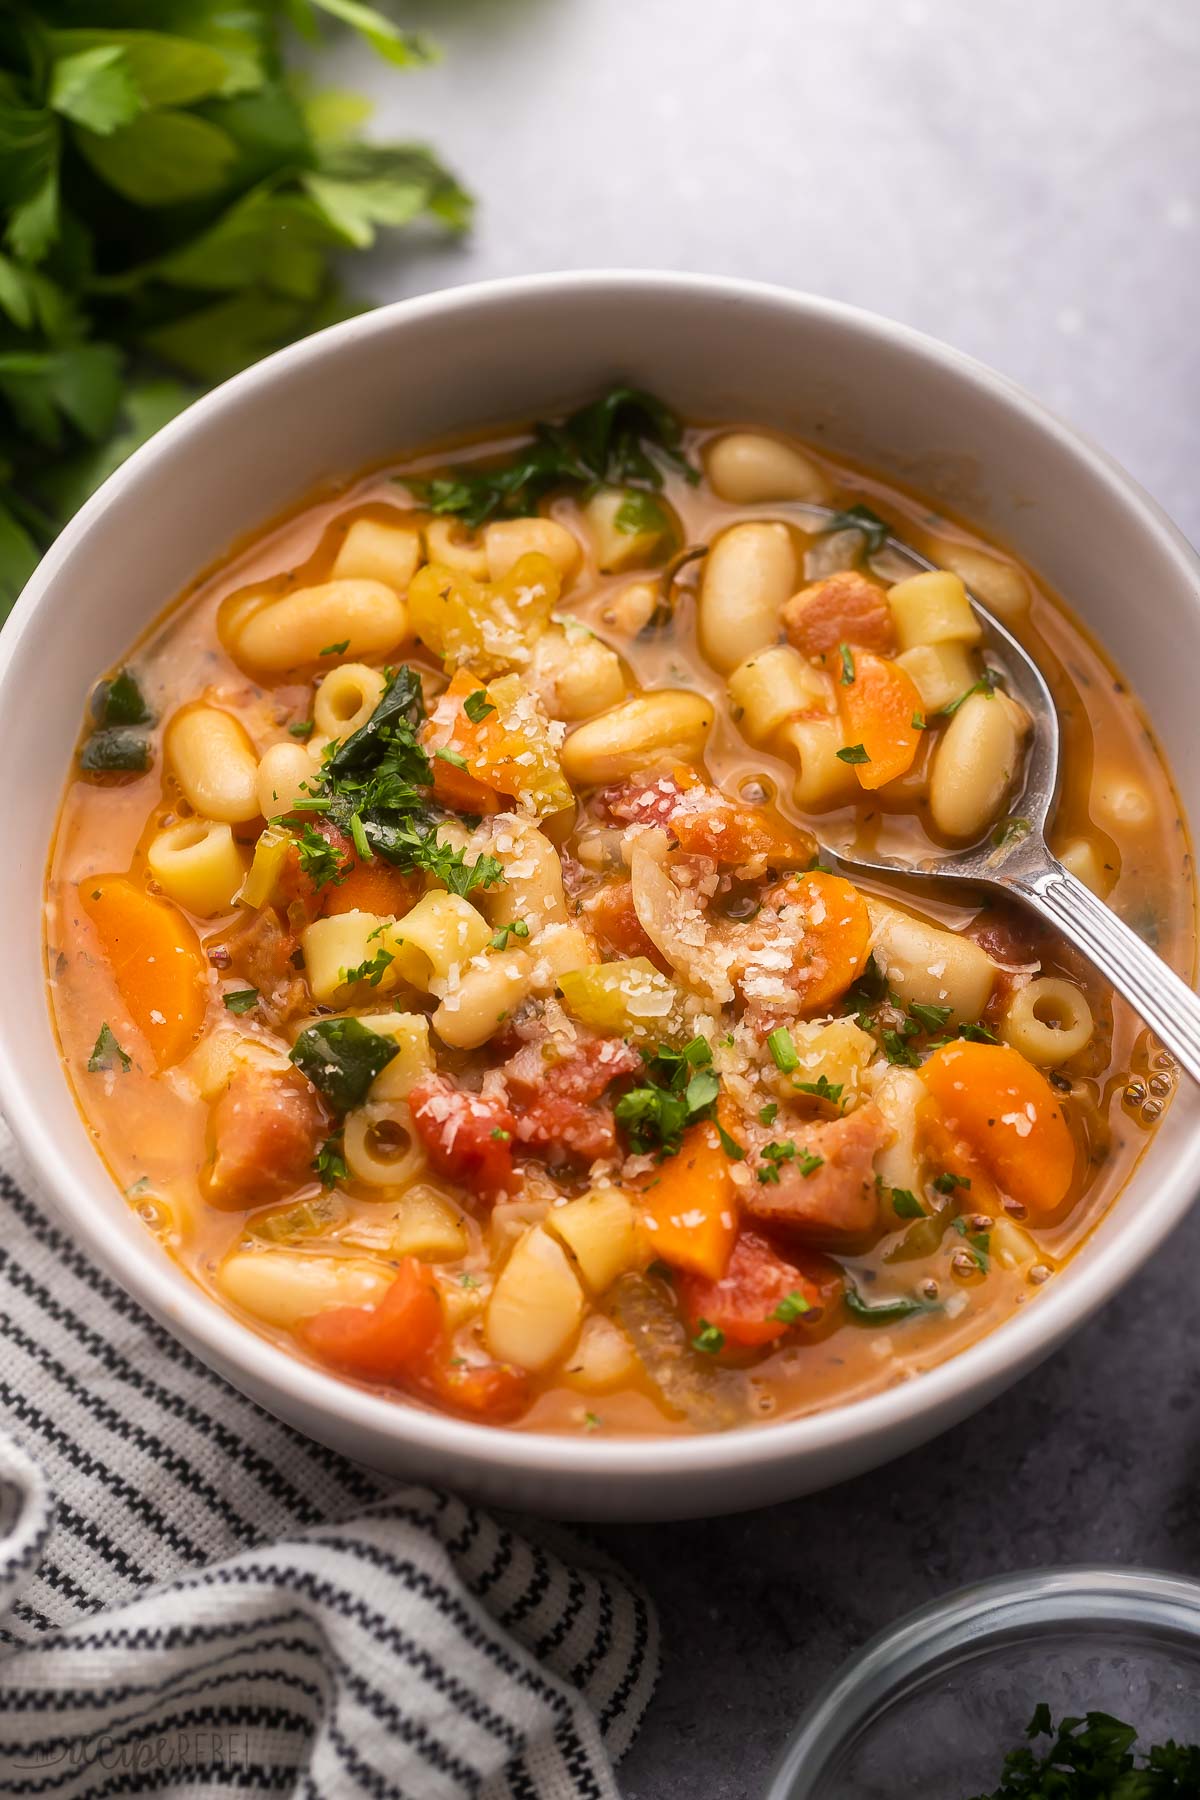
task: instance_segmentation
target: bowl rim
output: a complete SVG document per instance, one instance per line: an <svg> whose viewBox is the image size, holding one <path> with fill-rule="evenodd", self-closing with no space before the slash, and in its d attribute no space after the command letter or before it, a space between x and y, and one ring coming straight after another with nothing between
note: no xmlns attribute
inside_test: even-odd
<svg viewBox="0 0 1200 1800"><path fill-rule="evenodd" d="M74 1180L56 1141L55 1116L76 1103L66 1080L43 1092L25 1072L12 1009L0 1009L0 1093L13 1134L54 1203L103 1269L191 1349L258 1398L286 1395L294 1413L338 1421L338 1436L403 1445L453 1465L563 1477L684 1477L769 1468L848 1450L857 1442L909 1432L916 1442L924 1420L968 1410L962 1397L977 1390L988 1396L1042 1357L1117 1291L1183 1217L1200 1187L1200 1117L1151 1199L1139 1210L1136 1241L1128 1231L1073 1258L1071 1277L1038 1294L1036 1303L909 1382L798 1418L758 1423L721 1433L615 1438L520 1430L474 1423L386 1397L303 1363L225 1310L147 1232L144 1253L123 1258L89 1199L91 1183ZM204 395L147 441L103 483L62 531L28 582L0 636L0 713L24 643L40 630L43 605L54 602L60 572L107 508L134 489L154 458L184 449L188 438L353 341L387 340L411 323L444 315L466 329L527 302L603 295L614 305L649 297L728 305L736 329L736 306L764 308L876 338L918 367L936 368L997 401L1086 467L1143 536L1155 537L1197 589L1197 627L1200 632L1200 558L1158 504L1111 458L1009 378L923 332L858 307L773 284L693 273L596 269L502 278L393 302L337 324L273 353ZM1120 1205L1138 1179L1138 1168L1112 1205ZM112 1180L98 1157L97 1176Z"/></svg>
<svg viewBox="0 0 1200 1800"><path fill-rule="evenodd" d="M1055 1625L1140 1625L1188 1633L1200 1648L1200 1580L1172 1571L1085 1564L1024 1570L965 1585L922 1605L879 1631L844 1661L809 1700L771 1771L761 1800L803 1800L811 1789L794 1785L798 1776L819 1780L844 1744L906 1685L935 1670L956 1650L999 1643L1013 1634Z"/></svg>

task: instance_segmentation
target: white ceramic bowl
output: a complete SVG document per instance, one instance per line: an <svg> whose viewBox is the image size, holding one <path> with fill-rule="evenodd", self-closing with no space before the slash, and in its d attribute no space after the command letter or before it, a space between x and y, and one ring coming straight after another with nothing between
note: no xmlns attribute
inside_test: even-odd
<svg viewBox="0 0 1200 1800"><path fill-rule="evenodd" d="M170 1262L125 1204L95 1155L60 1068L46 1003L40 950L43 876L58 803L89 688L163 606L223 550L326 479L460 429L555 411L620 377L649 387L690 415L774 424L924 487L953 493L975 522L1011 545L1072 602L1152 709L1186 809L1200 817L1200 763L1195 750L1195 669L1200 666L1200 570L1186 543L1126 475L1005 379L914 332L844 306L768 287L683 275L595 273L503 281L393 305L339 326L263 362L190 408L120 469L81 511L40 566L0 639L0 707L6 768L0 830L0 1097L11 1124L68 1227L102 1266L193 1351L273 1413L358 1460L398 1474L433 1478L505 1504L582 1517L697 1515L762 1504L825 1486L905 1451L981 1406L1038 1362L1117 1290L1181 1217L1200 1182L1200 1111L1191 1092L1180 1094L1127 1189L1065 1272L1021 1314L962 1354L895 1390L809 1418L710 1436L611 1442L487 1429L368 1394L300 1363L226 1314Z"/></svg>

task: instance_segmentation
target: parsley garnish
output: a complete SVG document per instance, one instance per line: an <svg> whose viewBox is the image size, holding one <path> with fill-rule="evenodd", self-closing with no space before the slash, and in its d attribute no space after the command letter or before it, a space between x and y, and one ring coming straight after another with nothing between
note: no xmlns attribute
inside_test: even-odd
<svg viewBox="0 0 1200 1800"><path fill-rule="evenodd" d="M920 1060L916 1052L907 1041L902 1027L899 1031L888 1028L881 1033L883 1049L889 1063L895 1066L916 1068L920 1066Z"/></svg>
<svg viewBox="0 0 1200 1800"><path fill-rule="evenodd" d="M938 1031L945 1025L951 1014L953 1007L915 1002L908 1007L909 1016L925 1031Z"/></svg>
<svg viewBox="0 0 1200 1800"><path fill-rule="evenodd" d="M966 1022L959 1025L958 1030L958 1036L969 1041L994 1044L1000 1041L996 1034L983 1024Z"/></svg>
<svg viewBox="0 0 1200 1800"><path fill-rule="evenodd" d="M923 731L927 729L927 721L925 715L922 711L918 710L913 713L911 721L912 730Z"/></svg>
<svg viewBox="0 0 1200 1800"><path fill-rule="evenodd" d="M347 985L363 981L376 988L395 959L393 953L381 947L373 957L352 968L339 968L339 978L341 983Z"/></svg>
<svg viewBox="0 0 1200 1800"><path fill-rule="evenodd" d="M778 1142L770 1142L763 1146L761 1153L763 1161L757 1172L759 1182L765 1184L778 1184L780 1179L780 1168L796 1157L796 1145L791 1139Z"/></svg>
<svg viewBox="0 0 1200 1800"><path fill-rule="evenodd" d="M952 1228L964 1238L970 1254L981 1272L987 1273L990 1267L990 1234L986 1232L972 1232L965 1219L958 1217L951 1221Z"/></svg>
<svg viewBox="0 0 1200 1800"><path fill-rule="evenodd" d="M302 831L295 834L301 870L317 889L327 885L340 885L349 873L343 854L311 825L305 824Z"/></svg>
<svg viewBox="0 0 1200 1800"><path fill-rule="evenodd" d="M306 740L311 737L315 728L314 721L310 720L300 720L288 725L289 734L298 739Z"/></svg>
<svg viewBox="0 0 1200 1800"><path fill-rule="evenodd" d="M725 1342L725 1334L702 1317L698 1322L697 1334L692 1338L692 1344L695 1349L707 1355L716 1355L723 1349Z"/></svg>
<svg viewBox="0 0 1200 1800"><path fill-rule="evenodd" d="M973 684L953 701L941 709L938 716L946 718L952 718L966 701L975 694L981 693L989 697L993 696L997 685L1001 684L1002 678L999 672L986 668L981 678Z"/></svg>
<svg viewBox="0 0 1200 1800"><path fill-rule="evenodd" d="M629 1089L617 1102L614 1110L616 1121L625 1129L634 1152L668 1155L678 1152L685 1128L702 1119L712 1119L720 1088L719 1076L708 1067L712 1052L703 1038L695 1038L681 1052L661 1043L655 1051L641 1050L646 1067L647 1084ZM722 1145L728 1155L738 1160L744 1153L718 1124Z"/></svg>
<svg viewBox="0 0 1200 1800"><path fill-rule="evenodd" d="M766 1126L771 1126L778 1112L778 1104L773 1102L765 1105L759 1110L758 1116L761 1123Z"/></svg>
<svg viewBox="0 0 1200 1800"><path fill-rule="evenodd" d="M936 1191L945 1195L951 1195L957 1188L970 1189L972 1180L950 1172L942 1172L934 1179L932 1184Z"/></svg>
<svg viewBox="0 0 1200 1800"><path fill-rule="evenodd" d="M329 645L321 649L317 654L321 658L345 653L348 648L350 639L346 639Z"/></svg>
<svg viewBox="0 0 1200 1800"><path fill-rule="evenodd" d="M614 519L615 528L623 534L632 536L646 534L662 536L669 528L669 519L662 505L653 494L635 491L626 494L616 512Z"/></svg>
<svg viewBox="0 0 1200 1800"><path fill-rule="evenodd" d="M314 1159L312 1166L324 1189L332 1188L339 1181L348 1179L348 1168L345 1160L342 1136L336 1135L325 1140Z"/></svg>
<svg viewBox="0 0 1200 1800"><path fill-rule="evenodd" d="M485 689L481 688L467 695L463 703L463 711L470 723L477 724L490 714L496 711L495 706L488 701Z"/></svg>
<svg viewBox="0 0 1200 1800"><path fill-rule="evenodd" d="M492 1140L500 1142L506 1142L510 1141L512 1134L506 1128L495 1127L491 1129L489 1136Z"/></svg>
<svg viewBox="0 0 1200 1800"><path fill-rule="evenodd" d="M825 1158L806 1149L799 1154L798 1164L802 1177L809 1178L817 1172L824 1164Z"/></svg>
<svg viewBox="0 0 1200 1800"><path fill-rule="evenodd" d="M525 919L517 919L511 923L501 926L491 938L491 948L498 951L503 951L506 947L510 936L523 940L530 937L530 927Z"/></svg>
<svg viewBox="0 0 1200 1800"><path fill-rule="evenodd" d="M359 1104L365 1097L374 1079L399 1052L395 1039L378 1034L353 1017L323 1019L301 1032L290 1053L290 1059L337 1110L345 1111Z"/></svg>
<svg viewBox="0 0 1200 1800"><path fill-rule="evenodd" d="M474 529L493 517L524 517L537 511L540 500L552 491L563 489L586 490L599 485L660 489L663 478L657 457L695 483L699 473L685 457L680 422L664 404L640 388L615 387L598 400L557 422L537 424L530 442L515 452L508 462L492 469L457 468L447 477L405 483L435 513L456 515Z"/></svg>
<svg viewBox="0 0 1200 1800"><path fill-rule="evenodd" d="M799 1059L791 1032L787 1027L781 1026L771 1032L766 1039L766 1045L778 1069L785 1073L793 1072L798 1066Z"/></svg>
<svg viewBox="0 0 1200 1800"><path fill-rule="evenodd" d="M840 1101L845 1085L830 1083L826 1075L822 1072L815 1082L794 1081L792 1085L796 1091L806 1093L835 1104Z"/></svg>
<svg viewBox="0 0 1200 1800"><path fill-rule="evenodd" d="M856 677L854 656L851 647L845 643L840 643L838 648L841 665L840 684L844 686L852 685Z"/></svg>
<svg viewBox="0 0 1200 1800"><path fill-rule="evenodd" d="M929 1303L912 1297L898 1296L872 1303L866 1301L854 1285L848 1281L844 1296L846 1310L855 1322L867 1325L879 1325L896 1323L913 1316L933 1309Z"/></svg>
<svg viewBox="0 0 1200 1800"><path fill-rule="evenodd" d="M101 1028L87 1064L88 1072L109 1072L115 1069L119 1063L121 1072L128 1072L132 1065L132 1058L123 1051L109 1025L105 1021Z"/></svg>
<svg viewBox="0 0 1200 1800"><path fill-rule="evenodd" d="M1027 836L1032 828L1029 820L1022 817L1010 817L998 825L992 833L991 842L994 847L1002 848Z"/></svg>
<svg viewBox="0 0 1200 1800"><path fill-rule="evenodd" d="M434 754L436 758L464 771L468 769L467 758L460 753L445 746L435 748Z"/></svg>
<svg viewBox="0 0 1200 1800"><path fill-rule="evenodd" d="M922 1218L927 1216L925 1208L915 1194L904 1188L892 1187L890 1191L891 1205L899 1218Z"/></svg>
<svg viewBox="0 0 1200 1800"><path fill-rule="evenodd" d="M794 1289L780 1301L769 1316L773 1320L790 1326L800 1317L812 1310L811 1303Z"/></svg>
<svg viewBox="0 0 1200 1800"><path fill-rule="evenodd" d="M890 531L888 524L866 504L858 503L846 509L835 513L822 525L819 536L845 530L855 530L863 534L865 552L869 555L876 555L886 541Z"/></svg>
<svg viewBox="0 0 1200 1800"><path fill-rule="evenodd" d="M223 996L223 1003L230 1012L236 1015L246 1014L257 1005L259 998L258 990L252 987L241 990L228 991Z"/></svg>
<svg viewBox="0 0 1200 1800"><path fill-rule="evenodd" d="M841 748L836 753L837 758L848 764L858 765L869 763L871 759L863 744L858 744Z"/></svg>
<svg viewBox="0 0 1200 1800"><path fill-rule="evenodd" d="M1043 1753L1037 1753L1027 1744L1010 1751L1004 1758L1000 1784L991 1794L978 1796L976 1800L1119 1800L1191 1800L1200 1790L1200 1744L1187 1746L1169 1741L1143 1753L1140 1768L1136 1761L1137 1729L1107 1713L1089 1710L1084 1717L1065 1717L1055 1728L1049 1706L1043 1703L1036 1708L1026 1732L1027 1739L1048 1738L1052 1741Z"/></svg>

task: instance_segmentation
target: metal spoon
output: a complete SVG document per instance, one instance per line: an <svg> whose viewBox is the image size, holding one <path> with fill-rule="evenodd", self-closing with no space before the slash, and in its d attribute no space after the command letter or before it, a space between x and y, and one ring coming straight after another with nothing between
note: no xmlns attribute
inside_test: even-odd
<svg viewBox="0 0 1200 1800"><path fill-rule="evenodd" d="M1021 787L1011 802L1010 814L1019 816L1021 828L958 851L935 854L914 862L860 856L821 841L822 852L852 873L948 882L993 890L1024 901L1076 946L1140 1015L1195 1082L1200 1083L1200 999L1141 938L1053 856L1045 841L1045 829L1057 795L1060 761L1060 734L1054 701L1040 669L1018 640L971 594L970 600L983 628L985 642L1013 697L1024 706L1032 722ZM935 566L902 541L888 535L886 549L908 570L929 570Z"/></svg>

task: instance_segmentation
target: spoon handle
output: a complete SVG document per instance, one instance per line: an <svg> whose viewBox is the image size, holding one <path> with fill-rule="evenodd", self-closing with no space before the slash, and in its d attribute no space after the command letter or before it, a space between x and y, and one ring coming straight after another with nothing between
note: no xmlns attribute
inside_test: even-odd
<svg viewBox="0 0 1200 1800"><path fill-rule="evenodd" d="M1082 883L1052 857L1043 868L1014 875L1006 884L1067 937L1128 1001L1195 1082L1200 1083L1200 999L1141 938Z"/></svg>

